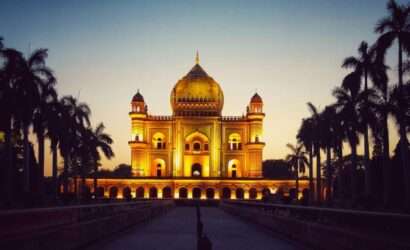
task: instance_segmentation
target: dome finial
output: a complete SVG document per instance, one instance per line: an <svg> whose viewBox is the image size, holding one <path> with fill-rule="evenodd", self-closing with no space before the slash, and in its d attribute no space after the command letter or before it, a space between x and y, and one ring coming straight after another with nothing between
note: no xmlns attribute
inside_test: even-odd
<svg viewBox="0 0 410 250"><path fill-rule="evenodd" d="M198 64L199 64L199 53L197 49L196 54L195 63Z"/></svg>

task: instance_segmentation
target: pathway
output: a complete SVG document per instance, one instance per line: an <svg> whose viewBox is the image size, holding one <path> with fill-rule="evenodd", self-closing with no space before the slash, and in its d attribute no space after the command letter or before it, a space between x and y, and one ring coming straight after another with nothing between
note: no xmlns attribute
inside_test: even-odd
<svg viewBox="0 0 410 250"><path fill-rule="evenodd" d="M104 240L88 248L88 250L135 250L139 249L154 250L196 250L196 214L195 207L177 207L165 215L152 221L147 224L138 226L125 232L120 233L110 238ZM213 250L227 250L231 249L240 250L266 250L270 249L279 250L294 250L298 248L290 243L281 239L275 238L272 235L255 225L247 223L234 217L215 207L202 207L201 212L202 220L204 224L204 232L210 239L213 246Z"/></svg>

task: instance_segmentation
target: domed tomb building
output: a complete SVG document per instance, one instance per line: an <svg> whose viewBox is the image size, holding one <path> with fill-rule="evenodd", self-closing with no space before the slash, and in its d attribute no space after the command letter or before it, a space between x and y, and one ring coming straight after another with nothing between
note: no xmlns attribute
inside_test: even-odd
<svg viewBox="0 0 410 250"><path fill-rule="evenodd" d="M293 180L268 180L262 178L262 167L263 151L265 144L263 140L263 121L265 116L262 99L256 92L251 98L246 108L246 114L241 116L221 116L224 103L224 94L221 86L200 66L197 54L196 62L192 69L175 84L170 94L170 104L172 108L172 115L168 116L153 115L148 112L148 106L139 90L132 99L129 115L131 122L131 139L129 143L131 154L132 178L126 179L99 179L98 184L106 196L113 196L112 188L116 188L114 193L116 197L125 196L123 190L137 198L184 198L217 199L221 198L232 199L261 199L263 192L275 192L278 188L282 188L286 191L294 184Z"/></svg>

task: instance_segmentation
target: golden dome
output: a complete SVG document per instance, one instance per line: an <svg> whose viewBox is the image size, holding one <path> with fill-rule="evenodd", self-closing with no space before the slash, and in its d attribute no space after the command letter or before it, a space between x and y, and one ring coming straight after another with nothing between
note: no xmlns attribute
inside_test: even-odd
<svg viewBox="0 0 410 250"><path fill-rule="evenodd" d="M175 115L203 116L204 115L220 115L223 107L224 96L221 88L217 82L205 72L201 66L200 67L197 57L195 66L181 79L175 85L171 93L171 104Z"/></svg>

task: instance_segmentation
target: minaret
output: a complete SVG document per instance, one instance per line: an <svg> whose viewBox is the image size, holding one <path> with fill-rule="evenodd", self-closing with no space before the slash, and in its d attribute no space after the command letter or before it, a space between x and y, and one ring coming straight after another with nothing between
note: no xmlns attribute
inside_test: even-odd
<svg viewBox="0 0 410 250"><path fill-rule="evenodd" d="M262 177L262 169L263 149L265 145L263 141L263 120L265 116L263 112L263 102L261 98L256 92L251 99L249 104L247 108L247 118L249 121L249 136L248 148L249 152L248 156L249 168L249 177Z"/></svg>
<svg viewBox="0 0 410 250"><path fill-rule="evenodd" d="M144 122L147 116L148 109L143 97L138 89L131 102L131 112L129 112L129 116L131 119L131 140L129 141L129 145L131 148L131 160L132 172L134 176L149 176L149 170L147 164L146 154L145 153L147 145L146 141L147 141L146 135L145 133Z"/></svg>

